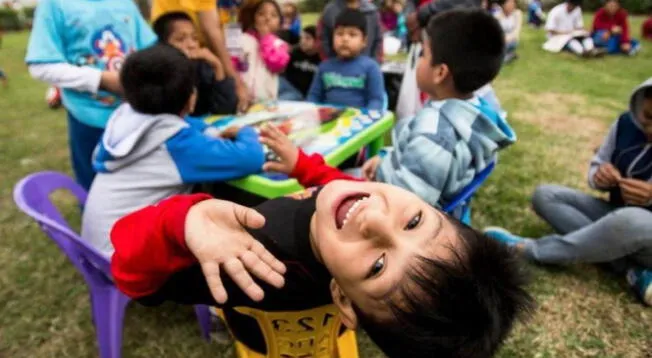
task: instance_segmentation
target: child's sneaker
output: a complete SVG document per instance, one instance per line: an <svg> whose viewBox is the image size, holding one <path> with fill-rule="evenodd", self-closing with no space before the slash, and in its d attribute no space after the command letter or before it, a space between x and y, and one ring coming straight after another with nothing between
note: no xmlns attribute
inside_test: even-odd
<svg viewBox="0 0 652 358"><path fill-rule="evenodd" d="M631 269L627 272L627 280L630 285L636 292L639 297L645 305L652 306L652 270L641 269L639 268L635 268Z"/></svg>
<svg viewBox="0 0 652 358"><path fill-rule="evenodd" d="M500 227L488 227L483 230L484 234L493 239L509 246L516 246L525 242L525 241L522 237L515 235L511 233L505 229Z"/></svg>

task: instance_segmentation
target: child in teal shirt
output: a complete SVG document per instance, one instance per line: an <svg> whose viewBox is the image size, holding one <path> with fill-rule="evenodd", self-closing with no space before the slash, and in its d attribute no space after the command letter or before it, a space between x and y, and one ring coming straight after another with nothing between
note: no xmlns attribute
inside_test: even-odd
<svg viewBox="0 0 652 358"><path fill-rule="evenodd" d="M132 0L41 0L36 10L32 31L25 60L33 77L62 89L62 101L68 112L68 132L73 170L79 184L88 189L95 175L91 161L93 151L111 114L121 103L120 95L121 91L118 74L125 57L130 53L149 46L157 41L156 37Z"/></svg>

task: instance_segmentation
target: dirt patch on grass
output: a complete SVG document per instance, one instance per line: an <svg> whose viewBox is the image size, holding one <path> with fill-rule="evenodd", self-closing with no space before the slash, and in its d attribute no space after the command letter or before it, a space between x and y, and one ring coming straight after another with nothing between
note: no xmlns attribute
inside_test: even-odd
<svg viewBox="0 0 652 358"><path fill-rule="evenodd" d="M560 136L586 140L588 145L599 144L606 133L607 127L599 120L609 116L612 111L597 105L590 105L585 96L570 94L551 93L547 92L538 94L526 94L521 98L528 103L528 110L515 112L514 116L521 120L538 126L548 133L556 134Z"/></svg>

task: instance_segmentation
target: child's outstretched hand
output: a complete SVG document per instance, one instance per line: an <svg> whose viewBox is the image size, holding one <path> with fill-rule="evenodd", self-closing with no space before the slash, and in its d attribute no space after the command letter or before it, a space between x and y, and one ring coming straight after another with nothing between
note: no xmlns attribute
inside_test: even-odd
<svg viewBox="0 0 652 358"><path fill-rule="evenodd" d="M299 150L289 138L276 127L268 124L262 127L260 133L261 137L260 139L261 143L266 145L278 155L280 161L269 161L263 165L263 170L289 174L294 170L298 159Z"/></svg>
<svg viewBox="0 0 652 358"><path fill-rule="evenodd" d="M197 258L212 294L216 301L221 304L226 303L228 296L220 276L220 271L224 270L239 287L254 301L261 301L264 297L264 292L253 280L250 273L275 287L280 288L284 285L283 275L286 271L285 265L277 259L247 232L245 228L261 228L265 222L264 217L255 210L226 201L213 199L204 201L194 205L187 214L185 222L185 236L186 244L191 253Z"/></svg>
<svg viewBox="0 0 652 358"><path fill-rule="evenodd" d="M381 160L380 156L376 155L365 162L362 167L362 172L363 176L366 180L371 181L375 180L376 172Z"/></svg>

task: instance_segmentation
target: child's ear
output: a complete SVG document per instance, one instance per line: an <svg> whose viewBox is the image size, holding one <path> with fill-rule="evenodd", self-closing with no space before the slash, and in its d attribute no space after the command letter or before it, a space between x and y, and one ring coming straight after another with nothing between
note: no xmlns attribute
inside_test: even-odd
<svg viewBox="0 0 652 358"><path fill-rule="evenodd" d="M357 326L357 317L353 308L351 300L346 296L334 279L332 279L330 285L330 289L334 305L338 308L340 318L342 322L346 327L350 329L355 330Z"/></svg>
<svg viewBox="0 0 652 358"><path fill-rule="evenodd" d="M433 67L433 72L432 70L433 79L432 77L433 83L434 83L438 85L444 82L449 76L450 72L448 66L445 64L438 64Z"/></svg>

